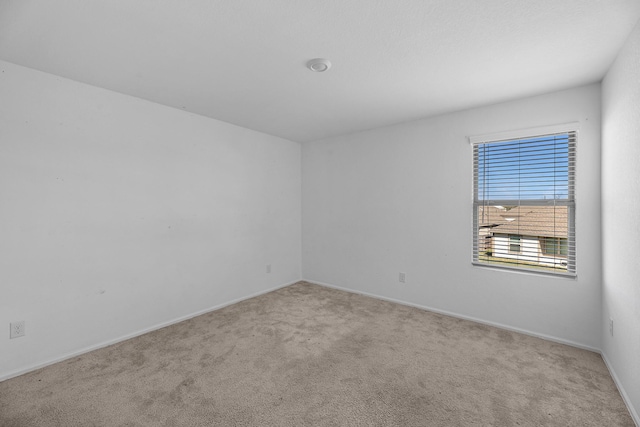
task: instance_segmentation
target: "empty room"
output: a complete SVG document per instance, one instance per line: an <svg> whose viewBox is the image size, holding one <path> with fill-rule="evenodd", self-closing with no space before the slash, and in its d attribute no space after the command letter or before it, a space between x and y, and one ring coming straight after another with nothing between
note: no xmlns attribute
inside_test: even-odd
<svg viewBox="0 0 640 427"><path fill-rule="evenodd" d="M405 0L135 0L0 0L0 426L640 426L640 90L640 2L636 0Z"/></svg>

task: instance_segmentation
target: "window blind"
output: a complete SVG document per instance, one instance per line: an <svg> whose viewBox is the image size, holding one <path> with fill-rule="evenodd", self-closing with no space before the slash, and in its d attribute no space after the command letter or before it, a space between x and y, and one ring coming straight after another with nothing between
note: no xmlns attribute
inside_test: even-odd
<svg viewBox="0 0 640 427"><path fill-rule="evenodd" d="M473 206L473 263L498 267L533 270L537 272L576 275L575 220L575 193L576 131L572 131L505 140L473 142L474 201Z"/></svg>

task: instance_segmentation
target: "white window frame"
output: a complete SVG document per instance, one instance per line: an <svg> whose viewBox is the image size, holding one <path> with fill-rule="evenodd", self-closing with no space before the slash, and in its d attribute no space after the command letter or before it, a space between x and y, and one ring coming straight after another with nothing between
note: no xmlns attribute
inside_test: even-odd
<svg viewBox="0 0 640 427"><path fill-rule="evenodd" d="M472 147L472 207L473 211L472 238L472 265L486 268L493 268L518 271L536 274L570 277L577 278L577 249L575 227L576 199L577 161L576 142L574 146L573 165L570 165L570 191L569 200L560 202L568 207L568 242L567 271L547 271L517 266L505 266L486 263L478 260L479 239L478 234L478 205L484 202L478 201L477 176L477 165L474 155L476 146L487 143L530 138L555 134L574 133L577 141L579 130L579 122L569 123L518 130L472 136L467 137ZM558 201L541 200L533 201L527 200L527 204L531 204L539 206L548 205Z"/></svg>

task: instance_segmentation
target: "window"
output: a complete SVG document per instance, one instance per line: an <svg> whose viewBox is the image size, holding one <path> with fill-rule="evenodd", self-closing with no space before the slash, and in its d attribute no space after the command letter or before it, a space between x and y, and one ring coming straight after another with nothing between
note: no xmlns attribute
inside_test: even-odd
<svg viewBox="0 0 640 427"><path fill-rule="evenodd" d="M509 248L509 252L512 253L520 253L521 251L520 243L521 237L518 235L510 235L509 238L509 244L510 244Z"/></svg>
<svg viewBox="0 0 640 427"><path fill-rule="evenodd" d="M568 252L568 248L567 239L563 238L545 237L542 243L542 248L543 254L548 255L553 255L566 256Z"/></svg>
<svg viewBox="0 0 640 427"><path fill-rule="evenodd" d="M576 128L570 124L536 131L470 138L473 145L473 263L477 265L489 265L493 267L523 269L540 272L567 275L576 275L575 242L575 178L576 156Z"/></svg>

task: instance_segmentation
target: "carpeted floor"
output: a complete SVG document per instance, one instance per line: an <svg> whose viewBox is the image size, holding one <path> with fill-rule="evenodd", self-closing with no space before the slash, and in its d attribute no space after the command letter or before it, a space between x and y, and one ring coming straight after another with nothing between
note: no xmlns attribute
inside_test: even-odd
<svg viewBox="0 0 640 427"><path fill-rule="evenodd" d="M302 282L97 351L0 383L0 426L26 426L413 426L634 426L633 422L599 354L487 326Z"/></svg>

